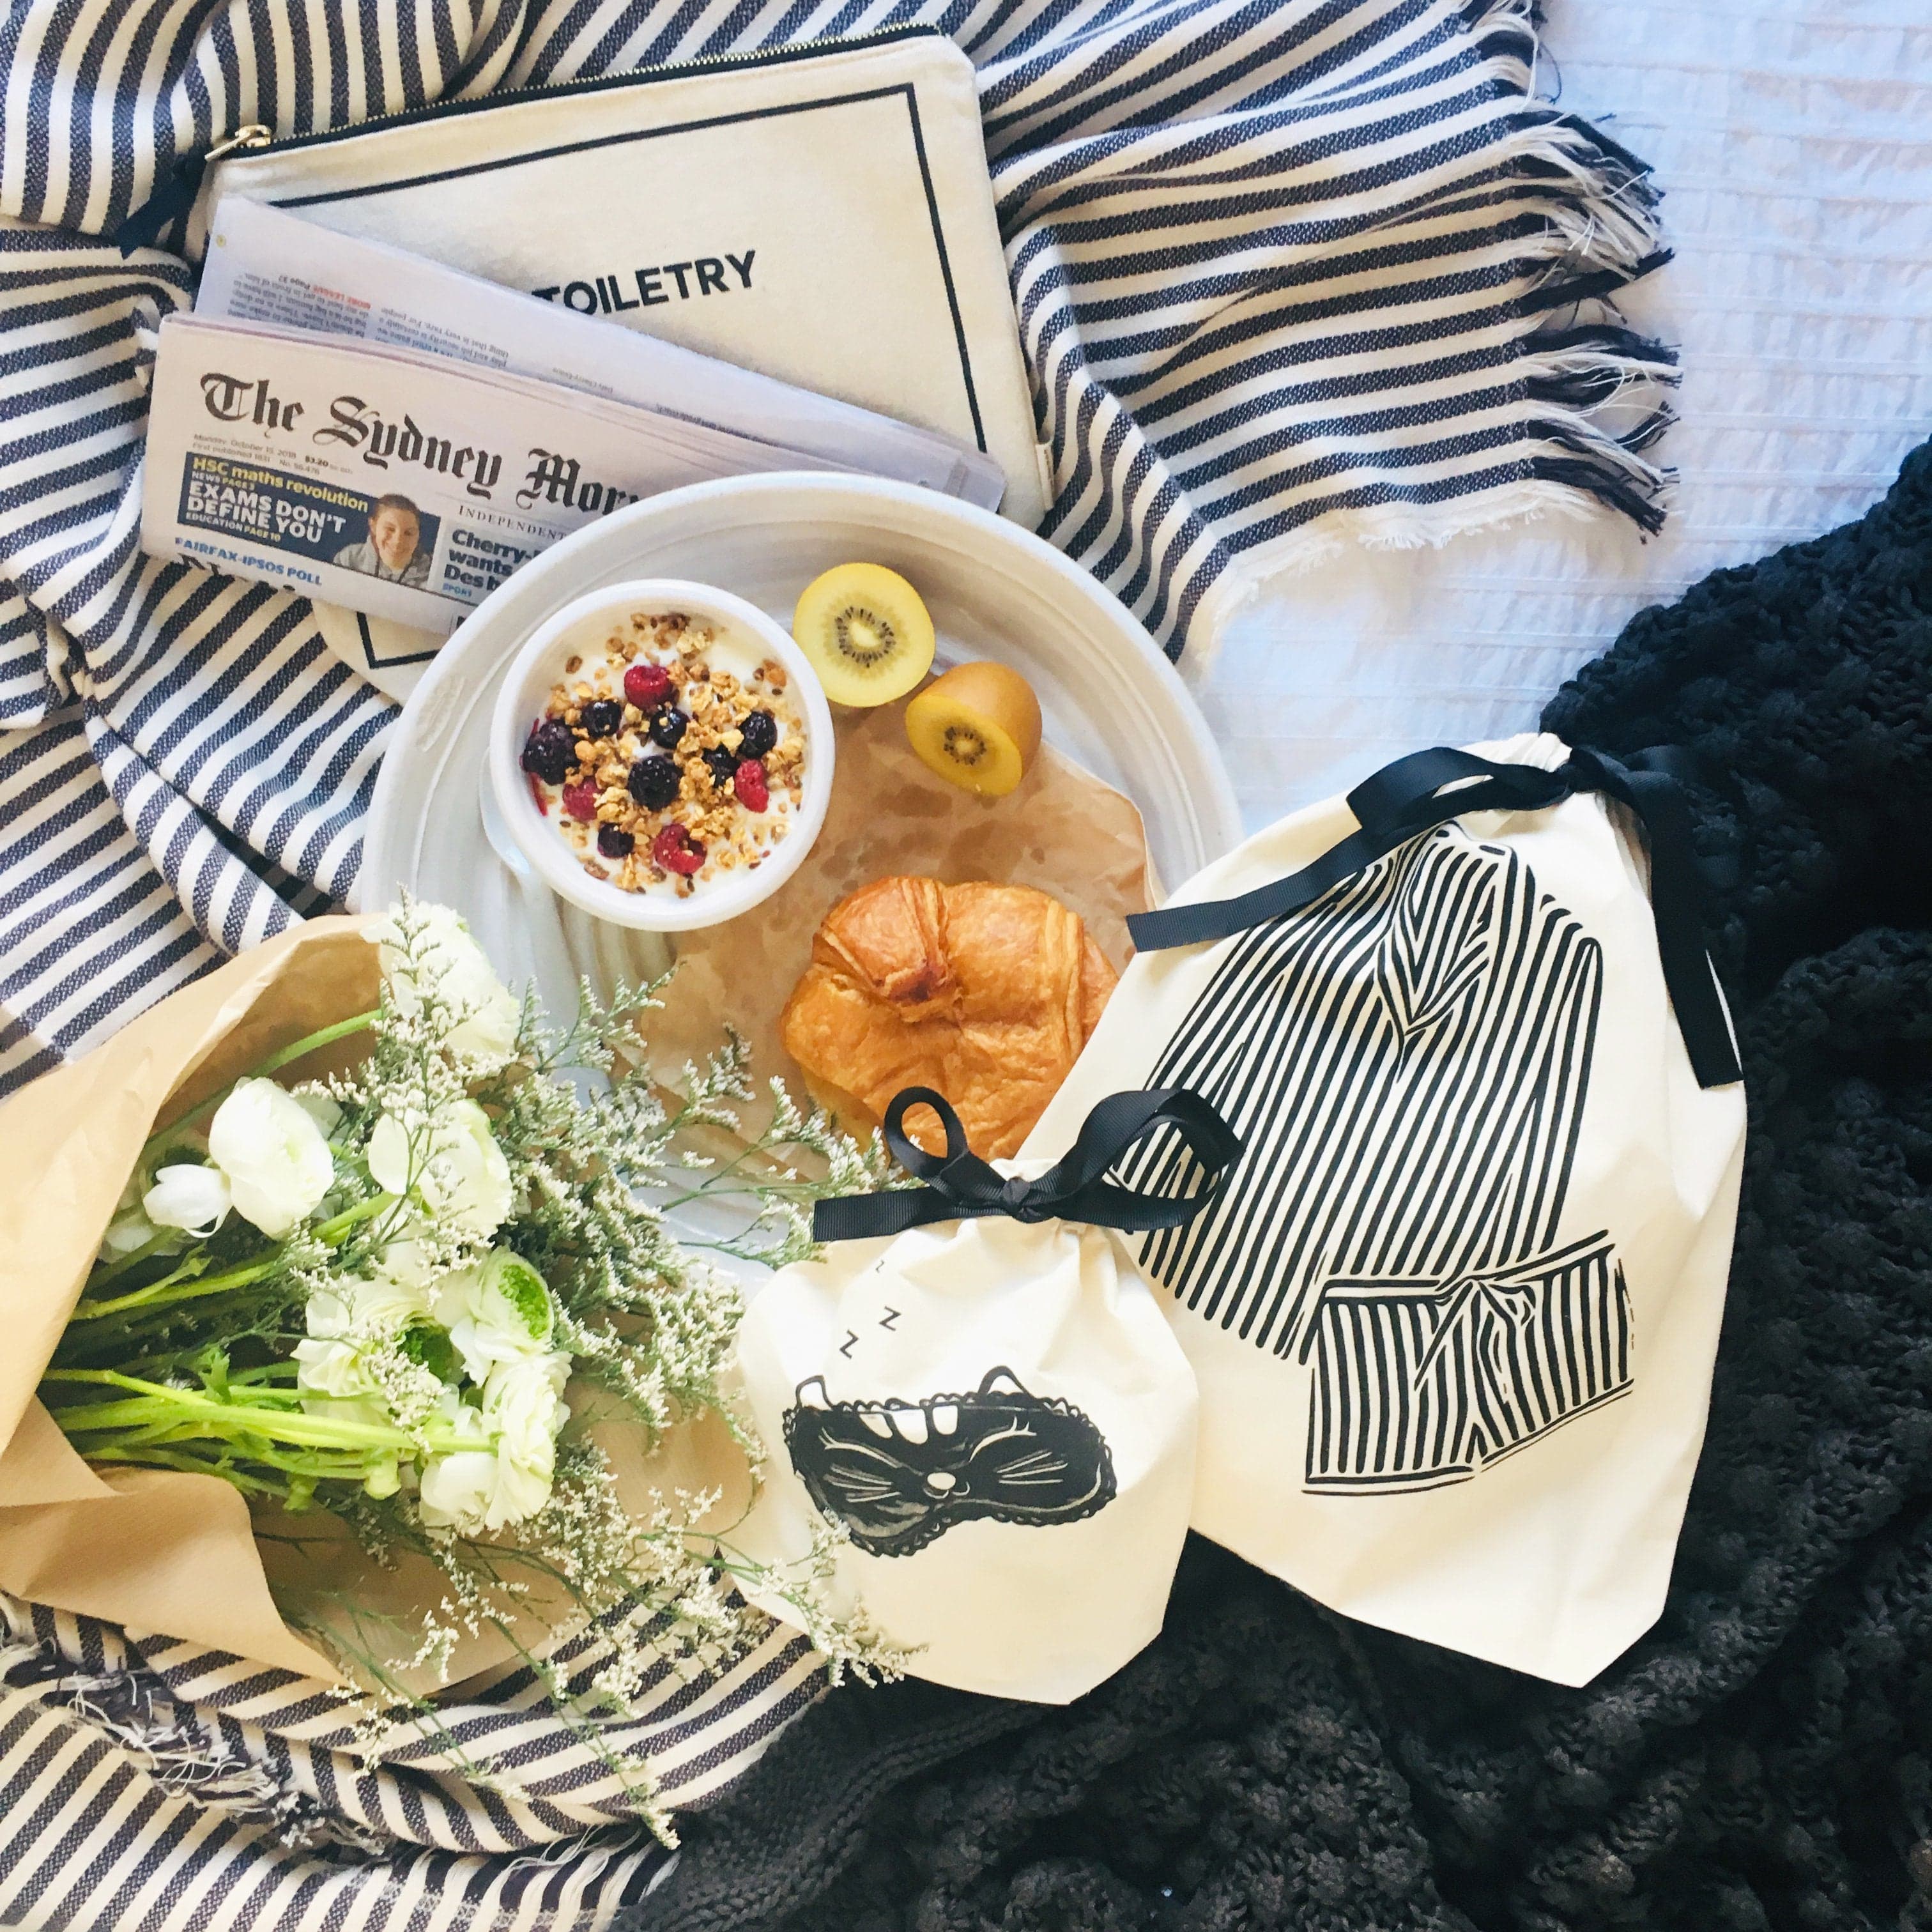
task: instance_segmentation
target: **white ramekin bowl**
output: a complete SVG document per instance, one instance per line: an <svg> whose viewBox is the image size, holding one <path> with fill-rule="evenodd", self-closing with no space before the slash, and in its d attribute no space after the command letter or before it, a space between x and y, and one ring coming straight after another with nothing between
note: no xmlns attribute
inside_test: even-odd
<svg viewBox="0 0 1932 1932"><path fill-rule="evenodd" d="M560 897L592 915L634 929L686 932L722 923L748 911L771 896L796 872L820 832L831 795L836 753L832 722L824 692L804 655L782 626L746 601L712 586L674 579L651 579L608 585L568 604L543 622L518 652L502 686L494 713L489 744L490 778L499 808L514 842L541 879ZM676 612L700 620L783 667L805 738L803 794L786 837L754 870L742 866L700 883L688 897L663 892L633 893L592 877L536 802L519 759L533 722L542 714L570 657L599 652L613 629L626 626L632 614Z"/></svg>

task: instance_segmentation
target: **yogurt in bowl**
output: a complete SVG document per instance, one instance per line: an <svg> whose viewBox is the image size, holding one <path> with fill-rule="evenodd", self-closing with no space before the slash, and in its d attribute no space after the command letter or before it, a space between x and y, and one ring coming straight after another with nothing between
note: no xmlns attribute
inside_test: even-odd
<svg viewBox="0 0 1932 1932"><path fill-rule="evenodd" d="M830 709L808 664L784 628L743 599L696 583L667 579L612 584L572 602L543 623L518 652L500 691L491 725L490 781L509 831L542 879L560 896L599 917L636 928L678 932L724 922L762 902L796 871L822 826L831 791L836 750Z"/></svg>

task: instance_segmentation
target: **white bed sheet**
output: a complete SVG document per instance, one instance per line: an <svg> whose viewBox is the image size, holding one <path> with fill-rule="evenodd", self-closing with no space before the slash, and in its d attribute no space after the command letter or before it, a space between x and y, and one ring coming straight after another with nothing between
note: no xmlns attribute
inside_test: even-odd
<svg viewBox="0 0 1932 1932"><path fill-rule="evenodd" d="M1628 293L1626 314L1682 350L1681 421L1659 448L1680 478L1664 534L1646 542L1620 518L1540 523L1461 538L1438 550L1344 552L1298 575L1275 578L1232 621L1196 688L1223 748L1250 826L1344 787L1389 759L1426 743L1472 742L1527 728L1562 680L1610 641L1631 614L1706 575L1856 518L1884 493L1905 453L1932 433L1932 0L1552 0L1544 46L1560 68L1562 100L1654 165L1675 260Z"/></svg>

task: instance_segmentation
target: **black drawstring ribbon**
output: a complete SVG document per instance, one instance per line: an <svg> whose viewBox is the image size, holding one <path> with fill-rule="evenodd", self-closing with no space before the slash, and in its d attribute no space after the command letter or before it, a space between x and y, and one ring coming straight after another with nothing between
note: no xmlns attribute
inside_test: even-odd
<svg viewBox="0 0 1932 1932"><path fill-rule="evenodd" d="M1058 1217L1133 1232L1184 1226L1208 1205L1241 1151L1240 1141L1211 1106L1195 1093L1174 1088L1123 1092L1106 1097L1094 1106L1066 1156L1037 1178L1008 1178L969 1150L963 1125L946 1100L932 1089L910 1087L898 1094L884 1114L884 1138L897 1160L926 1185L922 1187L821 1200L814 1209L814 1238L826 1242L886 1236L936 1222L1003 1214L1028 1223ZM1204 1171L1201 1186L1185 1198L1141 1194L1104 1178L1130 1149L1162 1125L1173 1128ZM928 1154L905 1134L905 1113L920 1104L931 1108L942 1123L946 1144L944 1156Z"/></svg>
<svg viewBox="0 0 1932 1932"><path fill-rule="evenodd" d="M1666 747L1636 752L1625 763L1600 752L1578 748L1555 770L1524 764L1502 764L1449 747L1419 751L1388 765L1354 789L1346 800L1361 826L1302 870L1229 900L1174 905L1128 917L1127 923L1137 950L1154 951L1216 940L1306 906L1330 889L1418 835L1468 812L1540 810L1579 793L1599 792L1628 806L1644 825L1650 848L1652 907L1663 972L1694 1072L1702 1088L1718 1087L1739 1080L1742 1073L1717 979L1701 938L1703 889L1680 777L1688 771L1686 754Z"/></svg>

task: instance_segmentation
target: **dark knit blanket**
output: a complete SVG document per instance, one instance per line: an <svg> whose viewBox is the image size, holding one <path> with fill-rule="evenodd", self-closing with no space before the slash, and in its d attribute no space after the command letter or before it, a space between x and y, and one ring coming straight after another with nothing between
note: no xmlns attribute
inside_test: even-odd
<svg viewBox="0 0 1932 1932"><path fill-rule="evenodd" d="M839 1692L800 1722L723 1809L690 1822L686 1852L641 1922L686 1932L752 1925L826 1932L1108 1932L1126 1928L1684 1928L1684 1930L1932 1926L1932 445L1862 523L1700 584L1672 608L1647 610L1549 705L1548 729L1616 753L1672 742L1700 754L1700 843L1725 881L1712 892L1713 944L1735 1006L1748 1070L1752 1137L1709 1431L1663 1618L1626 1657L1582 1690L1564 1690L1337 1619L1215 1549L1190 1547L1163 1636L1102 1689L1064 1710L1011 1705L913 1685Z"/></svg>

